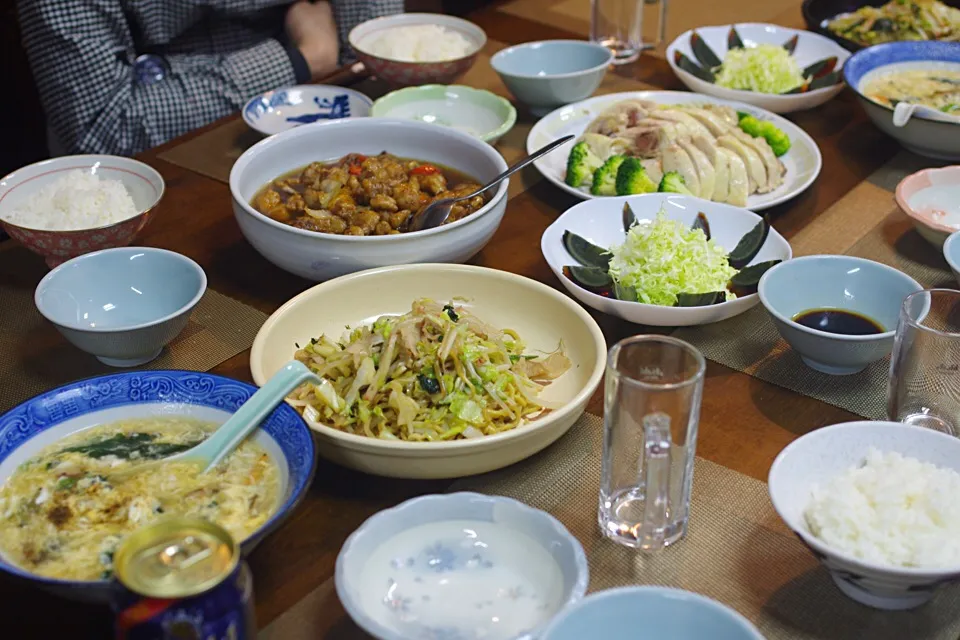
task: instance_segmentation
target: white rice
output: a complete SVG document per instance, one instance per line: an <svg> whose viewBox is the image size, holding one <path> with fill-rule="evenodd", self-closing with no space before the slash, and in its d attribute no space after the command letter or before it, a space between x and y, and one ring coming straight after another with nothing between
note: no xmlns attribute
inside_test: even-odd
<svg viewBox="0 0 960 640"><path fill-rule="evenodd" d="M804 514L809 530L828 545L864 560L880 564L909 567L943 567L960 565L960 474L951 469L943 468L895 453L882 453L871 447L863 466L850 469L821 486L814 487L811 500Z"/></svg>
<svg viewBox="0 0 960 640"><path fill-rule="evenodd" d="M371 34L358 43L359 48L372 55L392 60L408 62L438 62L452 60L464 57L473 51L474 45L459 32L446 29L438 25L427 24L395 27L391 29L385 29Z"/></svg>
<svg viewBox="0 0 960 640"><path fill-rule="evenodd" d="M11 210L0 213L3 219L15 225L31 229L60 231L93 229L113 224L137 215L138 211L129 193L120 181L103 178L80 169L65 173L55 181L20 201L12 204Z"/></svg>

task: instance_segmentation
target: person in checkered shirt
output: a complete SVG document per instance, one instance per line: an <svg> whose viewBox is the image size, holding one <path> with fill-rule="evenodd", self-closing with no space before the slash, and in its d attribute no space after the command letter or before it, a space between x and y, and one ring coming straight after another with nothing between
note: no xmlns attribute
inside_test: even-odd
<svg viewBox="0 0 960 640"><path fill-rule="evenodd" d="M295 0L166 0L17 0L23 41L48 121L50 149L54 155L77 153L136 154L237 110L253 95L279 87L318 79L353 59L345 40L352 26L374 17L403 11L403 0Z"/></svg>

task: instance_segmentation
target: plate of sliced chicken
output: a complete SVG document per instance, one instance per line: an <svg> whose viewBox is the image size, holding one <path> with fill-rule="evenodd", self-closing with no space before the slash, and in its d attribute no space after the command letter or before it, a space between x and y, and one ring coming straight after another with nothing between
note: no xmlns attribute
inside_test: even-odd
<svg viewBox="0 0 960 640"><path fill-rule="evenodd" d="M808 188L821 172L822 156L814 140L797 125L768 111L747 104L722 100L689 92L643 91L599 96L555 110L536 123L526 141L530 153L560 137L572 134L578 137L534 164L549 181L581 199L659 192L681 193L753 210L763 210L793 198Z"/></svg>

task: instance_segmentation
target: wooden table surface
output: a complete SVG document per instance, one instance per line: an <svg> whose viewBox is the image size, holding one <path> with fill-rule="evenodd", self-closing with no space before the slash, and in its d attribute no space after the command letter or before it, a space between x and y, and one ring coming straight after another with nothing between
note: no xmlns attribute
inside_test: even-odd
<svg viewBox="0 0 960 640"><path fill-rule="evenodd" d="M367 638L346 616L333 590L334 562L344 539L369 515L413 496L446 490L452 481L401 481L364 475L321 461L315 480L305 500L279 530L263 541L249 559L255 580L257 617L261 630L313 590L316 608L308 638ZM142 244L175 250L196 260L207 271L210 287L269 313L311 284L269 264L244 240L233 219L228 185L162 160L159 155L186 140L236 118L231 117L140 155L163 175L168 188L159 212L142 238ZM789 441L819 426L856 418L853 414L710 362L707 369L698 448L699 456L764 481L773 458ZM789 239L893 156L898 147L869 124L849 89L820 109L789 116L815 139L823 154L823 172L807 193L770 211L775 227ZM519 179L525 188L513 192L504 221L491 242L471 263L518 273L562 289L540 254L539 241L543 229L576 201L529 170ZM0 598L5 612L3 638L109 638L110 611L55 598L25 585L1 579ZM585 0L515 0L486 7L470 16L500 45L543 39L586 37ZM675 34L694 25L721 21L762 20L802 28L799 0L780 0L768 3L715 3L708 18L697 19L700 4L696 0L671 0L669 32ZM656 51L612 73L633 78L654 88L683 89ZM636 326L594 312L610 344L639 330ZM213 372L251 381L246 351L216 367ZM491 69L473 69L499 93L508 95ZM600 414L602 399L598 391L587 410ZM760 15L749 16L737 6L764 7ZM519 125L529 127L536 119L521 111Z"/></svg>

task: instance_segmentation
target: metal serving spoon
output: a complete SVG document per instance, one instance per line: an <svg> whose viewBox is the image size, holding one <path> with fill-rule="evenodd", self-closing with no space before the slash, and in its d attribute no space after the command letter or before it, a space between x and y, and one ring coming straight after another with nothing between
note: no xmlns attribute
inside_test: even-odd
<svg viewBox="0 0 960 640"><path fill-rule="evenodd" d="M225 422L201 443L185 451L166 457L130 467L114 475L122 476L142 471L146 468L172 462L183 462L194 463L202 468L202 474L214 468L244 440L284 400L289 393L306 381L311 381L319 385L322 380L299 361L291 361L285 365L259 389Z"/></svg>
<svg viewBox="0 0 960 640"><path fill-rule="evenodd" d="M434 201L409 218L406 227L406 231L418 231L440 226L450 217L452 206L458 202L476 197L536 160L577 136L569 135L558 139L529 155L512 166L479 189L467 195L456 198L446 198Z"/></svg>

